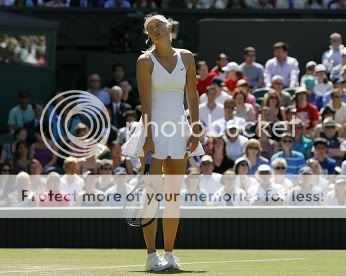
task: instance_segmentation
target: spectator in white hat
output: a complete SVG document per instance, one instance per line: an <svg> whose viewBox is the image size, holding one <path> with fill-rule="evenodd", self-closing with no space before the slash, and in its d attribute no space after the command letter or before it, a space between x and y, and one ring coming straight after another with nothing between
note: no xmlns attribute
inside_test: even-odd
<svg viewBox="0 0 346 276"><path fill-rule="evenodd" d="M333 67L333 68L330 74L330 79L332 80L336 79L336 78L341 76L342 69L346 66L346 48L344 47L341 51L341 63Z"/></svg>
<svg viewBox="0 0 346 276"><path fill-rule="evenodd" d="M333 86L331 82L329 80L326 74L326 68L323 64L319 64L315 67L316 79L316 83L313 89L313 92L318 96L322 96L322 97L333 88Z"/></svg>
<svg viewBox="0 0 346 276"><path fill-rule="evenodd" d="M325 51L322 56L322 63L326 68L327 72L331 72L332 68L337 65L341 63L341 52L344 47L342 43L342 36L338 33L332 33L330 36L330 43L329 50Z"/></svg>
<svg viewBox="0 0 346 276"><path fill-rule="evenodd" d="M281 105L284 107L287 107L292 104L291 97L291 96L288 92L284 91L283 90L283 77L279 75L275 75L274 77L273 75L271 82L271 86L275 91L278 96L279 96Z"/></svg>
<svg viewBox="0 0 346 276"><path fill-rule="evenodd" d="M236 88L238 80L243 79L243 74L239 66L236 62L229 62L226 66L221 69L225 72L226 72L226 76L225 81L224 80L225 85L231 93L231 95Z"/></svg>
<svg viewBox="0 0 346 276"><path fill-rule="evenodd" d="M324 138L328 141L327 145L327 149L328 157L334 158L338 165L340 165L344 158L345 154L345 140L338 135L338 128L337 124L334 119L328 118L323 121L322 126L322 130L320 133L320 137ZM315 144L319 138L318 138L314 140ZM329 174L334 174L334 169L331 173Z"/></svg>
<svg viewBox="0 0 346 276"><path fill-rule="evenodd" d="M248 175L251 165L249 161L246 157L243 156L238 158L235 162L234 169L235 174L237 175L236 182L236 186L244 190L248 193L250 189L254 186L258 185L258 184L255 178L251 177Z"/></svg>
<svg viewBox="0 0 346 276"><path fill-rule="evenodd" d="M305 128L310 131L313 131L319 119L319 114L318 110L316 106L308 102L309 93L307 89L304 87L299 87L295 89L295 94L293 97L295 104L297 115L302 121Z"/></svg>
<svg viewBox="0 0 346 276"><path fill-rule="evenodd" d="M289 87L296 87L298 84L298 78L300 70L299 69L299 63L295 58L288 56L288 47L287 43L283 42L278 42L273 45L274 51L274 57L266 62L264 76L266 87L270 87L272 78L275 75L281 75L283 78L283 84L284 88Z"/></svg>
<svg viewBox="0 0 346 276"><path fill-rule="evenodd" d="M208 194L214 194L217 190L221 188L221 184L220 182L221 178L221 174L213 172L214 166L214 161L211 155L203 155L201 159L200 166L201 174L200 187L208 192Z"/></svg>
<svg viewBox="0 0 346 276"><path fill-rule="evenodd" d="M271 167L267 164L263 164L258 167L256 174L256 178L258 185L251 187L248 191L252 196L252 205L283 205L285 190L279 185L274 184L271 180L272 178L272 171Z"/></svg>
<svg viewBox="0 0 346 276"><path fill-rule="evenodd" d="M315 68L317 64L315 61L310 61L306 63L306 69L305 73L301 78L300 85L302 86L306 85L305 84L306 79L314 78L315 76Z"/></svg>

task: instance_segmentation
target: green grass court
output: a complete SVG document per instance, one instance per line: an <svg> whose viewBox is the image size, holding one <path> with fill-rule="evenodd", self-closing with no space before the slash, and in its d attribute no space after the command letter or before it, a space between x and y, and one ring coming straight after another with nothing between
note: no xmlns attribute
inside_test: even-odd
<svg viewBox="0 0 346 276"><path fill-rule="evenodd" d="M169 271L161 274L196 275L302 275L346 275L346 251L298 250L176 250L176 255L181 259L183 271L179 272ZM0 249L0 275L7 275L149 275L155 273L145 273L144 266L145 250L123 250L67 249Z"/></svg>

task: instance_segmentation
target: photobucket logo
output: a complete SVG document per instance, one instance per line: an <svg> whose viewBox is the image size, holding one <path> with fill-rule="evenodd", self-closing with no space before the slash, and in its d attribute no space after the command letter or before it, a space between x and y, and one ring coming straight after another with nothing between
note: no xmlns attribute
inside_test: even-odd
<svg viewBox="0 0 346 276"><path fill-rule="evenodd" d="M90 158L99 152L99 144L105 144L108 138L111 124L109 114L103 103L96 97L89 92L78 90L70 90L65 92L60 93L51 99L45 107L42 114L40 122L40 130L42 138L46 146L56 155L63 159L67 156L73 156L79 158ZM76 136L75 129L77 123L83 123L88 127L80 135ZM44 126L48 127L47 131L51 140L48 140L45 131Z"/></svg>
<svg viewBox="0 0 346 276"><path fill-rule="evenodd" d="M147 137L150 130L152 137L162 136L168 138L176 136L185 137L192 135L196 137L204 137L205 135L218 136L225 134L230 138L234 138L241 134L249 138L253 138L257 137L260 138L263 136L270 138L276 137L281 138L285 133L289 132L294 138L296 133L296 125L297 123L293 115L292 122L282 121L273 122L263 121L260 113L256 121L247 121L239 120L240 118L235 117L229 121L221 120L213 121L211 115L208 115L208 123L203 123L199 121L191 123L187 119L185 115L182 115L178 120L159 122L153 120L149 121L147 116L145 115L141 117L140 125L145 126L144 130L144 137ZM127 131L127 140L134 132L134 127L137 123L134 126L133 122L128 122L126 127Z"/></svg>

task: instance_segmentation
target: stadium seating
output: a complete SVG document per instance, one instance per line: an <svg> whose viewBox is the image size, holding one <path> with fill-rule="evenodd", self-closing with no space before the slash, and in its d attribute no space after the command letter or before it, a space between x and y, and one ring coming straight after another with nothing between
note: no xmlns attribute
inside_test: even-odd
<svg viewBox="0 0 346 276"><path fill-rule="evenodd" d="M256 103L260 105L261 106L263 101L264 95L270 90L267 88L258 88L253 91L253 94L256 98Z"/></svg>

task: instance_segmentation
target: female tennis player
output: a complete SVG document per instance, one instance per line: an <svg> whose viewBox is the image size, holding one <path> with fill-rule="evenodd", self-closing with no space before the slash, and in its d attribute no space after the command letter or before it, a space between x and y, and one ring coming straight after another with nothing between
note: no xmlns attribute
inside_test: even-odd
<svg viewBox="0 0 346 276"><path fill-rule="evenodd" d="M172 36L172 20L158 14L151 14L146 17L144 24L144 30L148 37L147 42L153 45L138 58L136 74L141 103L142 117L133 134L123 146L123 154L131 156L140 156L143 169L144 167L144 157L149 151L152 155L150 169L150 175L161 175L163 171L167 179L168 175L175 176L174 181L165 181L164 194L180 193L181 185L186 168L187 158L196 155L203 155L204 151L198 137L200 130L199 120L198 97L196 86L196 72L193 54L189 50L173 48L171 44ZM147 248L146 271L160 271L172 268L180 269L179 260L173 255L173 249L179 222L179 216L168 217L164 214L176 214L179 210L180 199L174 202L165 202L165 207L163 218L164 247L165 251L163 258L157 253L155 244L157 228L157 220L142 229ZM184 91L186 95L191 121L191 127L187 121L184 110ZM184 127L180 124L184 121ZM176 181L179 177L180 181Z"/></svg>

